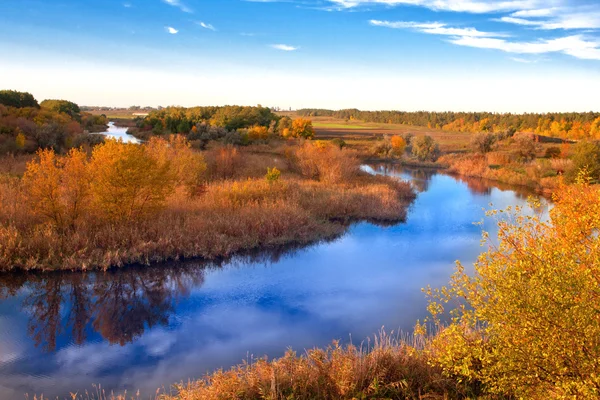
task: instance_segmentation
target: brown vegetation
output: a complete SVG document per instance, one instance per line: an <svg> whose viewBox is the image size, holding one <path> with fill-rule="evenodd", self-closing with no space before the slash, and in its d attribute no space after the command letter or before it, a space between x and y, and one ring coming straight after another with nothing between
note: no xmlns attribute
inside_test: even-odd
<svg viewBox="0 0 600 400"><path fill-rule="evenodd" d="M65 156L58 156L51 150L39 151L37 159L29 164L23 178L3 176L0 182L0 269L74 269L106 268L134 263L146 263L182 257L220 258L242 250L296 243L302 244L341 234L351 221L362 219L384 222L401 221L405 216L405 208L414 196L409 184L386 178L369 176L361 173L353 153L331 145L306 143L299 147L286 145L288 157L282 147L264 145L247 148L216 147L207 152L205 158L180 137L172 136L169 141L155 138L142 146L111 141L95 147L90 156L80 150L73 150ZM265 175L272 166L282 175L268 180Z"/></svg>
<svg viewBox="0 0 600 400"><path fill-rule="evenodd" d="M353 399L459 399L474 394L472 388L442 375L441 369L430 366L430 361L423 351L420 343L409 343L403 339L382 333L376 337L372 346L341 346L337 341L325 349L313 349L300 356L290 349L284 357L271 361L260 359L250 364L245 363L226 371L220 370L198 381L177 385L177 394L163 396L163 400L187 400L198 399L209 400L232 399L244 400L273 399L293 399L300 400L321 399L326 400Z"/></svg>

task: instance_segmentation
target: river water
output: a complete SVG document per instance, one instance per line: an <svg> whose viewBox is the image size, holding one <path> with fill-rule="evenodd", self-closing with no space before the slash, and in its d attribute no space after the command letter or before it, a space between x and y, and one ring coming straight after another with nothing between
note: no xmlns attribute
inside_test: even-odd
<svg viewBox="0 0 600 400"><path fill-rule="evenodd" d="M126 143L139 143L139 140L133 136L127 133L128 127L121 127L115 126L114 122L109 122L107 131L99 133L111 138L121 140Z"/></svg>
<svg viewBox="0 0 600 400"><path fill-rule="evenodd" d="M263 355L282 356L288 346L298 350L330 344L333 339L358 343L381 329L412 331L415 321L426 316L426 301L420 289L428 285L439 286L448 282L456 259L469 266L480 252L481 226L473 224L482 220L486 209L525 204L528 193L478 180L465 180L425 170L413 170L381 165L365 167L368 171L397 176L412 181L419 194L409 211L406 223L384 228L363 222L353 225L345 235L333 241L297 249L242 256L220 263L185 262L147 267L135 267L102 273L71 273L44 275L0 274L0 399L23 398L24 393L66 397L70 392L90 390L95 384L110 390L134 392L139 389L143 396L152 396L158 387L200 376L209 371ZM482 227L493 234L496 230L494 220L485 220Z"/></svg>

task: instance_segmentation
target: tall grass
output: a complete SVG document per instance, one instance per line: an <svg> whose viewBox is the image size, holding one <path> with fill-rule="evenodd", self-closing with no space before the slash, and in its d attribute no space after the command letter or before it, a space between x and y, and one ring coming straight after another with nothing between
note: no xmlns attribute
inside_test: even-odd
<svg viewBox="0 0 600 400"><path fill-rule="evenodd" d="M278 399L310 400L315 399L331 400L344 399L448 399L466 398L476 393L477 388L460 383L455 379L445 377L437 367L432 366L426 352L422 350L424 344L411 338L389 335L382 331L373 341L357 346L351 344L343 346L336 341L325 349L314 348L301 355L289 349L283 357L270 361L265 358L243 363L226 371L219 370L198 380L176 385L176 395L162 395L162 400L190 400L194 399L213 400L235 399L239 400Z"/></svg>
<svg viewBox="0 0 600 400"><path fill-rule="evenodd" d="M284 152L240 154L235 148L215 149L215 158L207 157L208 177L201 189L192 196L185 186L179 187L168 199L163 207L142 219L124 221L96 218L101 209L80 218L75 229L59 230L50 222L31 212L21 181L14 177L0 177L0 269L67 269L71 270L102 269L134 263L146 264L171 259L198 257L210 259L231 255L239 251L293 244L304 244L340 235L353 220L367 220L385 223L402 221L406 215L406 208L415 196L409 184L388 178L367 176L359 171L355 160L347 161L346 155L337 154L329 162L330 171L324 180L311 179L292 173L298 166L285 159ZM272 183L263 178L268 166L272 166L277 158L283 173L279 181ZM262 170L263 177L249 177L258 170ZM231 168L245 164L250 166L246 175L243 167ZM349 164L353 166L351 172L338 173L347 170ZM336 175L335 184L330 177ZM237 163L236 157L245 161ZM226 177L233 174L235 179Z"/></svg>

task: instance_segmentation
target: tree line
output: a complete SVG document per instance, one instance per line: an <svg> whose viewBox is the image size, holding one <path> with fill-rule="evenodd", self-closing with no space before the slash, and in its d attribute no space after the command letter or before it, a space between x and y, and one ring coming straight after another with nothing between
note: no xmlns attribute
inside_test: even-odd
<svg viewBox="0 0 600 400"><path fill-rule="evenodd" d="M421 111L415 112L393 111L363 111L356 109L333 110L321 109L302 109L297 111L298 115L306 117L324 116L350 120L358 120L369 122L412 125L451 131L472 133L481 132L504 133L526 132L549 136L573 139L600 139L600 113L596 112L576 113L548 113L544 114L532 113L519 114L505 113L475 112L431 112Z"/></svg>
<svg viewBox="0 0 600 400"><path fill-rule="evenodd" d="M52 149L58 152L63 152L71 148L76 148L86 144L93 145L103 141L102 137L98 135L87 135L85 131L102 131L106 129L107 119L104 115L93 115L82 111L78 105L70 101L53 99L45 100L40 103L29 93L10 90L0 90L0 154L24 152L34 152L39 148Z"/></svg>
<svg viewBox="0 0 600 400"><path fill-rule="evenodd" d="M197 148L204 149L209 141L220 141L226 144L243 145L257 141L264 141L274 137L310 139L314 137L315 132L310 119L300 118L293 120L287 116L282 117L272 112L270 108L259 106L215 106L186 108L182 107L168 107L150 112L148 116L136 119L136 127L129 132L142 139L147 139L152 136L157 135L183 134Z"/></svg>

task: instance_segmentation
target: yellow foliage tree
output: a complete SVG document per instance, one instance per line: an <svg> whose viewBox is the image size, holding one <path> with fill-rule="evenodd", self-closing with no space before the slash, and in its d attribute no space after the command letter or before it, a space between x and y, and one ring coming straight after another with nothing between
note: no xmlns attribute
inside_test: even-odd
<svg viewBox="0 0 600 400"><path fill-rule="evenodd" d="M306 139L312 139L315 134L311 119L297 118L292 121L292 132L293 136Z"/></svg>
<svg viewBox="0 0 600 400"><path fill-rule="evenodd" d="M453 311L452 323L442 329L432 342L430 348L431 355L447 374L466 380L480 382L487 392L523 398L599 398L600 390L600 238L597 233L600 228L600 188L587 184L580 179L579 184L561 187L555 197L555 206L550 212L551 222L545 222L538 216L529 215L519 208L507 211L514 217L499 223L499 244L480 256L475 265L474 275L468 274L460 263L449 287L428 293L434 297L429 308L434 316L440 316L449 300L458 305Z"/></svg>
<svg viewBox="0 0 600 400"><path fill-rule="evenodd" d="M248 129L248 136L250 140L252 140L267 139L269 134L268 132L268 128L263 126L257 125Z"/></svg>
<svg viewBox="0 0 600 400"><path fill-rule="evenodd" d="M600 139L600 117L599 117L593 121L590 128L590 137L593 139Z"/></svg>
<svg viewBox="0 0 600 400"><path fill-rule="evenodd" d="M174 191L176 179L165 151L161 156L157 155L160 151L144 146L110 140L94 148L90 162L90 168L92 176L91 185L91 191L96 211L111 221L129 221L139 219L149 215L163 207L168 196Z"/></svg>
<svg viewBox="0 0 600 400"><path fill-rule="evenodd" d="M38 158L28 164L23 178L23 182L30 208L34 214L41 216L62 232L68 228L75 229L80 218L88 205L89 195L89 178L87 166L87 156L82 150L72 149L64 158L57 157L53 150L38 150Z"/></svg>
<svg viewBox="0 0 600 400"><path fill-rule="evenodd" d="M202 183L206 169L206 164L201 153L193 151L190 144L183 135L170 135L168 141L161 138L152 137L146 146L150 156L156 160L159 165L163 165L168 164L170 174L169 179L174 181L175 186L184 185L190 190Z"/></svg>
<svg viewBox="0 0 600 400"><path fill-rule="evenodd" d="M26 142L26 137L17 127L18 133L15 139L15 145L18 150L22 150L25 146Z"/></svg>

